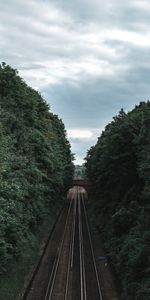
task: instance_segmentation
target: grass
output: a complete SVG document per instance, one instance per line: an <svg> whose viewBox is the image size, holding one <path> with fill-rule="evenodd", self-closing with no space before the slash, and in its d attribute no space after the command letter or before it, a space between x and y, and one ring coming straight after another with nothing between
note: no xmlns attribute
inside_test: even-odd
<svg viewBox="0 0 150 300"><path fill-rule="evenodd" d="M37 262L39 258L41 253L42 241L47 239L47 238L52 227L57 217L58 213L53 214L48 216L43 224L35 235L30 235L29 241L25 243L24 244L22 248L21 255L18 260L13 260L9 265L7 272L3 275L0 276L0 300L21 300L23 291L25 288L31 275L35 265Z"/></svg>

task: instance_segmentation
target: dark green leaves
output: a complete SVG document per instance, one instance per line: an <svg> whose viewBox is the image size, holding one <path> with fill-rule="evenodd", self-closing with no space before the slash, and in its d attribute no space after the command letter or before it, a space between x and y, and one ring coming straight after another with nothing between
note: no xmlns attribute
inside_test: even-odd
<svg viewBox="0 0 150 300"><path fill-rule="evenodd" d="M150 290L145 288L149 286L150 270L150 263L149 259L150 253L150 230L150 206L149 202L150 196L150 101L146 102L142 102L130 112L126 114L122 110L105 129L99 138L97 144L89 150L86 159L87 174L94 182L93 191L94 199L92 199L92 204L96 219L96 222L101 228L105 238L105 245L110 253L111 258L115 268L122 280L122 291L123 299L139 299L146 300L150 298Z"/></svg>
<svg viewBox="0 0 150 300"><path fill-rule="evenodd" d="M57 207L60 207L61 203L72 177L73 169L72 157L64 126L60 119L49 111L49 107L38 92L27 86L27 84L18 76L17 71L3 63L0 67L0 163L0 270L1 274L6 268L9 260L20 255L24 241L29 239L43 221L47 214L54 211Z"/></svg>

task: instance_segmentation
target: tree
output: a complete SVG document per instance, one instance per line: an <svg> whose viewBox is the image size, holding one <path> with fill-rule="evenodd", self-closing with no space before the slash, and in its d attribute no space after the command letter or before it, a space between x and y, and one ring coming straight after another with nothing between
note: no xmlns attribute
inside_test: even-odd
<svg viewBox="0 0 150 300"><path fill-rule="evenodd" d="M3 273L7 268L9 260L19 257L22 251L24 242L29 240L31 234L34 234L47 216L55 211L63 205L63 200L73 175L73 167L72 156L69 143L66 137L66 132L63 122L49 110L49 107L41 95L26 84L19 76L17 71L8 66L4 62L0 67L0 166L1 164L0 173L0 230L0 273Z"/></svg>
<svg viewBox="0 0 150 300"><path fill-rule="evenodd" d="M98 140L97 144L88 151L85 164L87 169L87 173L89 177L94 183L92 194L94 197L91 204L96 224L101 227L105 241L105 245L108 250L115 268L121 279L122 285L122 299L146 299L150 298L149 281L150 263L149 259L145 261L144 257L148 257L150 233L149 232L150 220L149 216L150 212L149 198L150 194L150 101L146 102L142 102L138 105L130 112L126 114L122 110L104 130Z"/></svg>

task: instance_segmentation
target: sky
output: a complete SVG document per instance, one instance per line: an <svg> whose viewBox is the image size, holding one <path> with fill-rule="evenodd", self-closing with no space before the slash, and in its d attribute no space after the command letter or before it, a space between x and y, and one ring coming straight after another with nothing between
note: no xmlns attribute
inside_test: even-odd
<svg viewBox="0 0 150 300"><path fill-rule="evenodd" d="M67 135L76 158L75 164L82 164L88 149L95 144L103 129L122 108L126 111L133 109L140 101L149 100L150 89L150 2L146 0L128 0L124 1L112 0L34 0L27 1L21 0L0 0L0 59L18 70L20 75L29 85L38 90L49 104L52 111L57 114L63 121L67 130Z"/></svg>

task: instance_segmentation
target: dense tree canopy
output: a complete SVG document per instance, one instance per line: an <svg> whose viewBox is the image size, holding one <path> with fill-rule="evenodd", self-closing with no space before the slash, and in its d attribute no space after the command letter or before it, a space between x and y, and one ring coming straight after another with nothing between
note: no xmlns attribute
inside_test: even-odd
<svg viewBox="0 0 150 300"><path fill-rule="evenodd" d="M18 75L17 71L8 66L3 63L0 67L0 274L6 271L9 260L20 255L23 243L30 238L30 234L35 232L38 226L42 223L48 212L53 212L56 207L60 206L73 174L73 168L72 157L64 126L60 119L49 111L49 107L38 92L28 86Z"/></svg>
<svg viewBox="0 0 150 300"><path fill-rule="evenodd" d="M150 127L150 101L146 102L142 102L130 112L126 114L123 110L115 117L111 123L107 125L98 140L97 144L88 151L86 161L87 175L94 181L93 190L92 207L97 224L101 229L105 241L105 245L109 252L109 254L115 268L121 279L122 287L122 299L135 300L146 300L150 298L150 226Z"/></svg>

